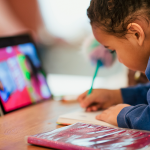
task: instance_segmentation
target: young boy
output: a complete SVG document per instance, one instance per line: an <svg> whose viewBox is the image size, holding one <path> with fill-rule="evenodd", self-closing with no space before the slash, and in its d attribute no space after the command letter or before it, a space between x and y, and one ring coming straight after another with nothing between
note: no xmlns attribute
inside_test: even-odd
<svg viewBox="0 0 150 150"><path fill-rule="evenodd" d="M129 68L133 70L138 70L145 73L148 79L150 80L150 22L150 0L91 0L91 4L87 11L88 16L91 22L93 33L96 39L107 48L111 49L112 51L117 53L118 60ZM102 114L98 115L97 118L98 119L120 127L144 130L150 130L150 84L148 84L116 90L97 89L93 90L91 95L87 96L87 92L80 95L78 99L82 107L87 109L87 111L95 111L99 109L105 109Z"/></svg>

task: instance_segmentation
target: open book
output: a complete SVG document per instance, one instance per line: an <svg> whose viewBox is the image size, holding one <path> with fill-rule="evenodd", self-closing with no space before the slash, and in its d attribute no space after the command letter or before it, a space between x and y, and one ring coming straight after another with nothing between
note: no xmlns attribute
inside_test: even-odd
<svg viewBox="0 0 150 150"><path fill-rule="evenodd" d="M97 120L96 117L96 116L102 112L103 111L89 112L84 111L86 110L81 109L75 112L70 113L59 116L58 121L57 119L57 124L68 125L70 125L78 122L92 124L104 126L113 127L117 128L117 127L102 121Z"/></svg>

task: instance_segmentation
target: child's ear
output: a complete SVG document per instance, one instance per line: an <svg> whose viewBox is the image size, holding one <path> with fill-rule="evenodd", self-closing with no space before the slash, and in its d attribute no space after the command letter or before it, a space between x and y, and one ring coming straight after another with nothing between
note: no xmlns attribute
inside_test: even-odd
<svg viewBox="0 0 150 150"><path fill-rule="evenodd" d="M145 38L145 34L143 29L139 24L135 23L130 23L127 28L128 31L127 34L131 35L129 36L134 38L134 41L135 39L139 46L142 46Z"/></svg>

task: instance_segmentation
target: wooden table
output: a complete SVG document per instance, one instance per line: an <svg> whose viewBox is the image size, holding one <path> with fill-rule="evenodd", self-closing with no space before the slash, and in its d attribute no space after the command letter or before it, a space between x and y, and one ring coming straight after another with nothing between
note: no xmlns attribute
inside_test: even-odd
<svg viewBox="0 0 150 150"><path fill-rule="evenodd" d="M73 103L67 103L51 100L49 100L38 104L27 107L11 113L6 115L2 117L0 117L0 150L45 150L48 148L38 147L26 144L24 138L28 135L32 135L40 133L49 131L58 128L63 126L61 126L56 124L57 119L59 115L75 110L79 108L79 104L77 102Z"/></svg>

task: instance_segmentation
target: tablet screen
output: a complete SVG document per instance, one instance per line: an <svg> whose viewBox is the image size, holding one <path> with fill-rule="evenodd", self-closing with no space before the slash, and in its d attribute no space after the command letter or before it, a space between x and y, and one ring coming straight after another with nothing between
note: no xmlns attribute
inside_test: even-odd
<svg viewBox="0 0 150 150"><path fill-rule="evenodd" d="M0 48L0 98L3 108L6 113L17 109L40 101L51 97L51 93L47 84L44 72L42 70L40 61L37 55L36 49L33 43L26 43L22 44L17 45Z"/></svg>

